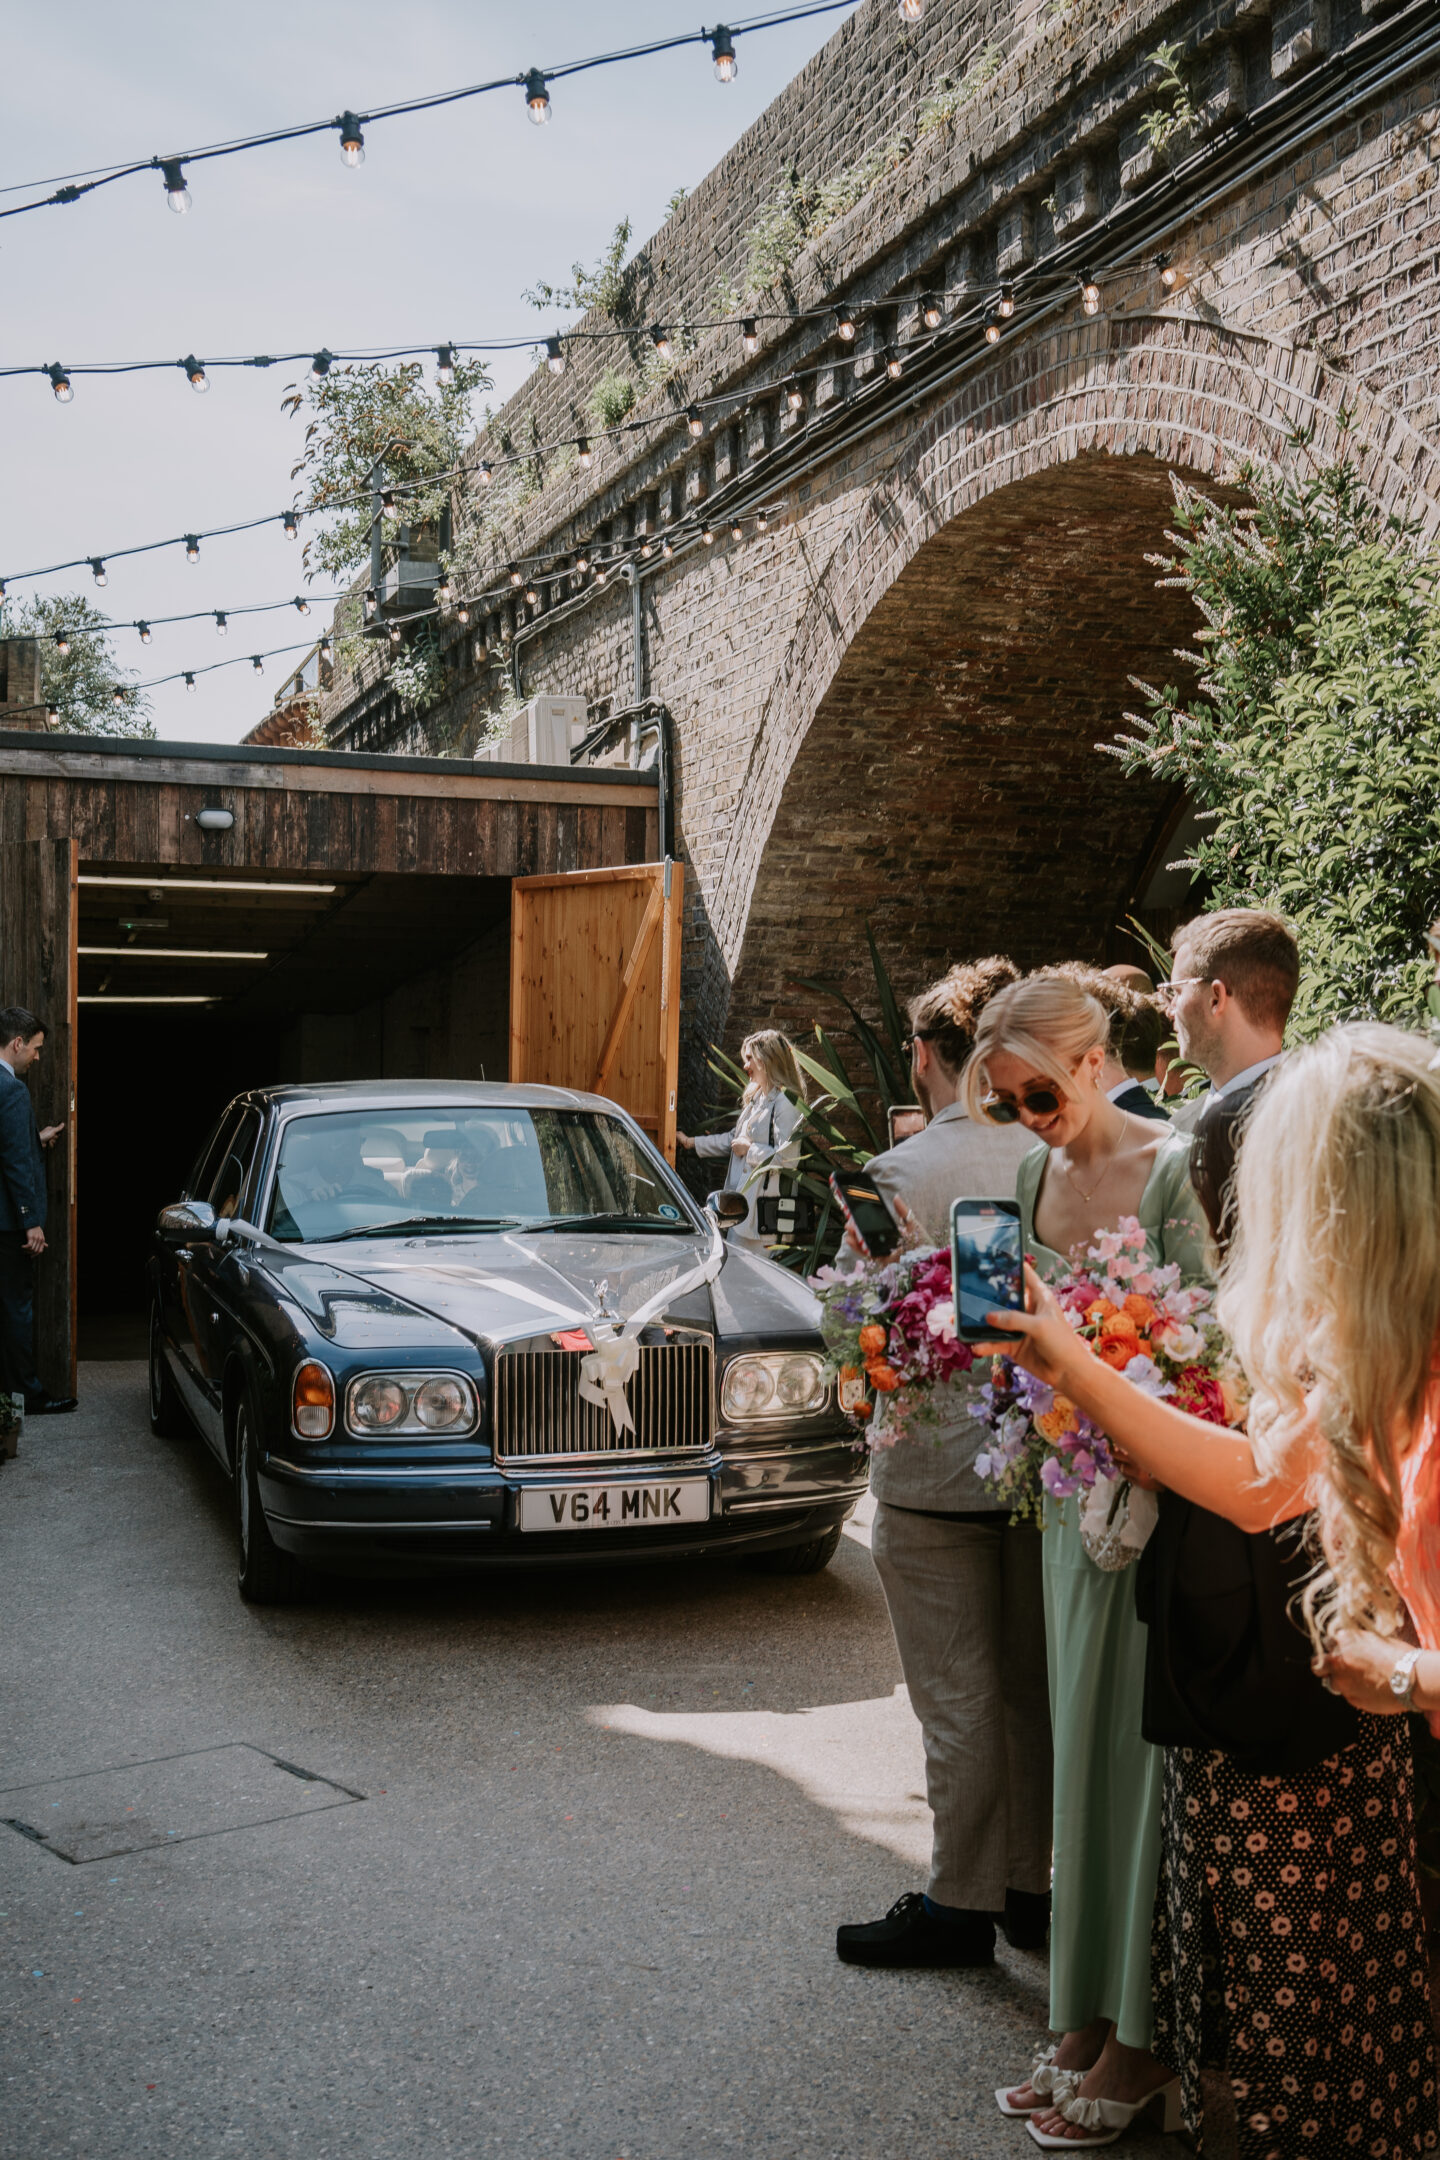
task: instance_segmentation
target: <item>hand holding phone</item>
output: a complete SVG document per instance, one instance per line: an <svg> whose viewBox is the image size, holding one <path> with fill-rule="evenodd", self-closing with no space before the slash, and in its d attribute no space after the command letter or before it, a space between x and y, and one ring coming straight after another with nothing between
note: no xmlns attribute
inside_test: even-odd
<svg viewBox="0 0 1440 2160"><path fill-rule="evenodd" d="M995 1312L1024 1312L1023 1241L1019 1203L1013 1199L957 1198L951 1209L951 1240L957 1338L971 1343L986 1340L1005 1330L988 1316Z"/></svg>
<svg viewBox="0 0 1440 2160"><path fill-rule="evenodd" d="M844 1176L832 1173L829 1183L848 1224L865 1256L876 1259L888 1258L896 1251L901 1239L901 1230L885 1199L876 1186L866 1179L856 1176Z"/></svg>

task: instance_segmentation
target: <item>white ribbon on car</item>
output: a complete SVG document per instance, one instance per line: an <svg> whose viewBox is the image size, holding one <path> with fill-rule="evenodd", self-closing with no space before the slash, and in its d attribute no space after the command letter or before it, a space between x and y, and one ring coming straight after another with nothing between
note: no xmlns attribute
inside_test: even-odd
<svg viewBox="0 0 1440 2160"><path fill-rule="evenodd" d="M626 1389L638 1369L640 1345L638 1339L643 1328L665 1308L715 1279L726 1257L727 1248L717 1226L711 1225L711 1246L702 1260L690 1271L666 1285L623 1323L594 1318L582 1322L593 1348L581 1358L579 1392L582 1398L595 1406L608 1409L616 1436L635 1429Z"/></svg>

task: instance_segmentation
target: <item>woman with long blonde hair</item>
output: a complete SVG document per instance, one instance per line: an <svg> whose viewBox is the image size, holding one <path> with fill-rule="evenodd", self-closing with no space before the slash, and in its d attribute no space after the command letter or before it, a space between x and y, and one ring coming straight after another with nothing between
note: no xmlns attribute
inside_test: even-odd
<svg viewBox="0 0 1440 2160"><path fill-rule="evenodd" d="M1104 1372L1033 1275L1022 1360L1101 1423L1129 1462L1176 1494L1253 1532L1314 1513L1322 1559L1302 1599L1320 1670L1360 1713L1349 1745L1294 1775L1246 1780L1220 1753L1171 1748L1178 1844L1170 1859L1195 1936L1218 1915L1217 1964L1206 1985L1225 2001L1243 2153L1307 2155L1358 2148L1386 2159L1435 2147L1437 2115L1423 1925L1415 1870L1411 1763L1404 1709L1440 1712L1440 1485L1436 1361L1440 1329L1440 1077L1431 1043L1388 1027L1338 1027L1276 1068L1250 1117L1236 1177L1237 1233L1222 1271L1219 1312L1253 1387L1248 1436L1206 1424ZM1199 2060L1201 2033L1171 2035ZM1420 1645L1402 1640L1408 1616Z"/></svg>
<svg viewBox="0 0 1440 2160"><path fill-rule="evenodd" d="M1045 2148L1064 2149L1111 2143L1121 2126L1155 2102L1174 2128L1179 2085L1152 2055L1151 1927L1160 1857L1161 1752L1141 1737L1146 1634L1135 1612L1133 1576L1097 1568L1082 1542L1075 1499L1048 1506L1043 1561L1054 1756L1054 1835L1050 2025L1061 2037L1024 2083L999 2096L1006 2114L1030 2113L1030 2135ZM1112 1016L1072 975L1042 970L993 998L981 1016L962 1094L971 1116L1024 1124L1038 1142L1021 1161L1017 1182L1026 1251L1042 1274L1067 1272L1071 1253L1133 1215L1145 1230L1150 1265L1176 1264L1190 1280L1205 1272L1205 1225L1188 1179L1189 1142L1164 1123L1123 1112L1103 1088Z"/></svg>
<svg viewBox="0 0 1440 2160"><path fill-rule="evenodd" d="M766 1029L750 1034L741 1045L741 1059L746 1078L736 1122L727 1132L690 1136L677 1130L677 1144L702 1156L726 1156L727 1167L722 1190L742 1192L747 1204L747 1217L728 1233L730 1241L764 1253L770 1242L761 1236L757 1223L757 1198L779 1193L781 1172L795 1168L800 1152L800 1106L805 1100L804 1082L791 1042L778 1030Z"/></svg>

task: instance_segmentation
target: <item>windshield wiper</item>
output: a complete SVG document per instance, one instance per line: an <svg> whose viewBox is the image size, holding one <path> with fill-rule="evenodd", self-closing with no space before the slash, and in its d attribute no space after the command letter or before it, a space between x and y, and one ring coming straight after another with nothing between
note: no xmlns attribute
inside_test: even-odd
<svg viewBox="0 0 1440 2160"><path fill-rule="evenodd" d="M490 1230L519 1227L521 1217L486 1218L431 1214L425 1214L384 1223L357 1226L322 1237L306 1238L307 1243L339 1242L359 1238L381 1236L423 1227L442 1227Z"/></svg>
<svg viewBox="0 0 1440 2160"><path fill-rule="evenodd" d="M664 1232L678 1232L695 1235L695 1226L683 1219L673 1220L619 1213L597 1213L564 1216L528 1224L527 1231L539 1232L585 1228L634 1228Z"/></svg>

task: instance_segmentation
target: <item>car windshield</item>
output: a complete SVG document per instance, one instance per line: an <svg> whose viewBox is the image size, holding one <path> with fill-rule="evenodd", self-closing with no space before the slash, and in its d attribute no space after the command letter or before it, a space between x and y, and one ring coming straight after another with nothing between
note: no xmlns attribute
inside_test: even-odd
<svg viewBox="0 0 1440 2160"><path fill-rule="evenodd" d="M593 1111L503 1106L347 1112L292 1118L284 1130L265 1229L281 1241L319 1242L360 1234L493 1227L540 1227L564 1221L675 1230L694 1227L661 1165L618 1119Z"/></svg>

